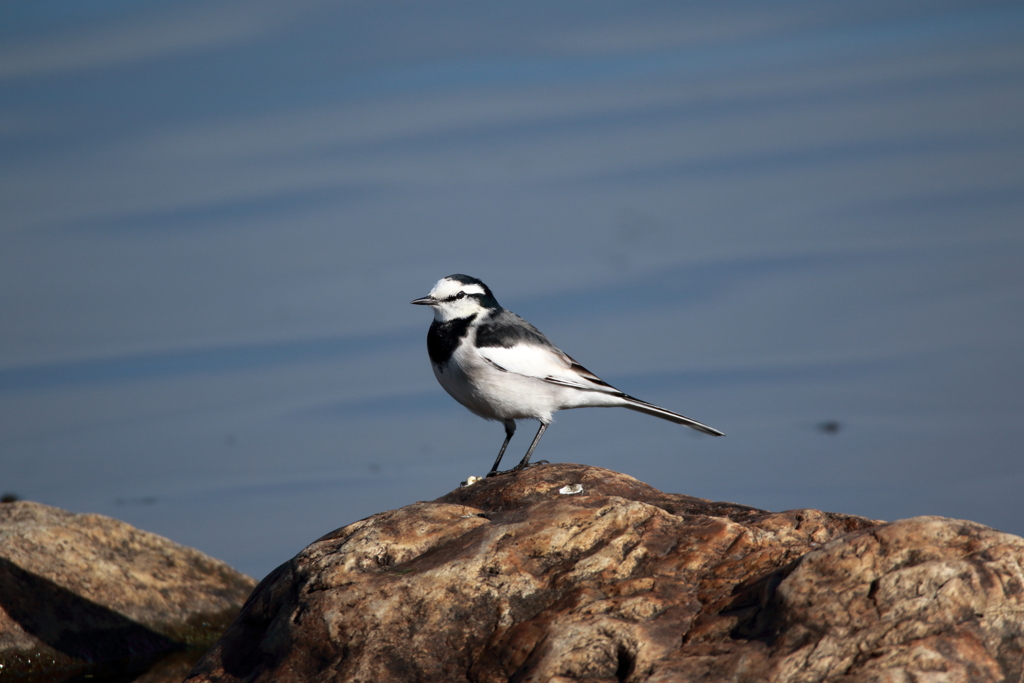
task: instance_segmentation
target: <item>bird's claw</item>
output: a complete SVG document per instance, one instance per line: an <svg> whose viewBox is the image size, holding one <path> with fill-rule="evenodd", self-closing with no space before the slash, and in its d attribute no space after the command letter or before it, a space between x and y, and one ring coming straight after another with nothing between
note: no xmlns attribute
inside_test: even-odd
<svg viewBox="0 0 1024 683"><path fill-rule="evenodd" d="M518 465L508 470L500 471L492 471L487 474L486 478L513 473L532 467L549 464L551 463L546 460L538 460L538 461L530 463Z"/></svg>

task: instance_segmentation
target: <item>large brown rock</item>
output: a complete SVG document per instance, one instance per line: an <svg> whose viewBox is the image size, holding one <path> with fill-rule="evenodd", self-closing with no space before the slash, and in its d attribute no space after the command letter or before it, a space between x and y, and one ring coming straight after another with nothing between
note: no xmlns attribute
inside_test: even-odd
<svg viewBox="0 0 1024 683"><path fill-rule="evenodd" d="M33 502L0 503L0 678L57 671L72 672L103 663L118 663L112 670L145 667L154 655L211 644L233 619L256 582L221 562L159 536L102 515L72 513Z"/></svg>
<svg viewBox="0 0 1024 683"><path fill-rule="evenodd" d="M188 681L352 681L590 681L796 681L889 682L1021 680L1024 613L1024 540L974 523L931 517L884 524L858 517L803 510L775 513L661 492L627 476L602 469L572 465L548 465L480 482L437 499L376 515L322 537L265 579L220 641L193 670Z"/></svg>

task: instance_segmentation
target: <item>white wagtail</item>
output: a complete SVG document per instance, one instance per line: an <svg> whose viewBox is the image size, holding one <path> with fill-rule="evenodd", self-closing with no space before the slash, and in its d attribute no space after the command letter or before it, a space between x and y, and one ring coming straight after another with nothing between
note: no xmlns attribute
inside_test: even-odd
<svg viewBox="0 0 1024 683"><path fill-rule="evenodd" d="M557 410L585 407L622 407L651 415L716 436L724 433L694 420L629 396L603 381L554 345L536 328L516 314L502 308L484 283L470 276L456 274L440 279L427 296L410 303L432 307L435 315L427 336L428 351L436 379L450 395L476 415L504 423L506 437L488 477L507 472L498 472L499 463L516 428L515 420L532 418L540 421L540 426L524 458L511 472L526 468L534 451Z"/></svg>

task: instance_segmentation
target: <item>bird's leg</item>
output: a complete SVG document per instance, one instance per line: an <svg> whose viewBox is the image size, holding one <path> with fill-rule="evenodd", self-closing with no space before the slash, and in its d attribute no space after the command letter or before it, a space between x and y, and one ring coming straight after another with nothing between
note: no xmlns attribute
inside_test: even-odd
<svg viewBox="0 0 1024 683"><path fill-rule="evenodd" d="M548 423L541 422L540 426L526 454L520 463L509 472L519 471L529 466L529 462L531 457L541 438L548 426ZM542 462L540 461L534 464L542 464Z"/></svg>
<svg viewBox="0 0 1024 683"><path fill-rule="evenodd" d="M487 476L489 477L495 475L506 448L515 432L516 428L515 420L509 420L504 421L506 436L498 455L491 470Z"/></svg>

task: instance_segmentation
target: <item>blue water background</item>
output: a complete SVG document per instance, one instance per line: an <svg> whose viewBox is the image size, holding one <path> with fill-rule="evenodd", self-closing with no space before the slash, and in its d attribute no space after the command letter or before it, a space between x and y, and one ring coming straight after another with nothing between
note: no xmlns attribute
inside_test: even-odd
<svg viewBox="0 0 1024 683"><path fill-rule="evenodd" d="M376 512L439 496L490 467L504 432L458 407L435 383L425 352L428 311L407 305L442 276L459 271L485 279L505 306L523 315L591 370L633 395L694 417L728 433L718 440L626 410L560 412L537 457L613 468L670 491L778 510L811 507L888 519L931 514L973 519L1019 535L1024 531L1024 8L1021 2L446 2L332 3L316 0L8 1L0 5L0 490L67 509L107 514L204 550L259 578L323 533ZM519 459L534 428L523 424L507 458Z"/></svg>

